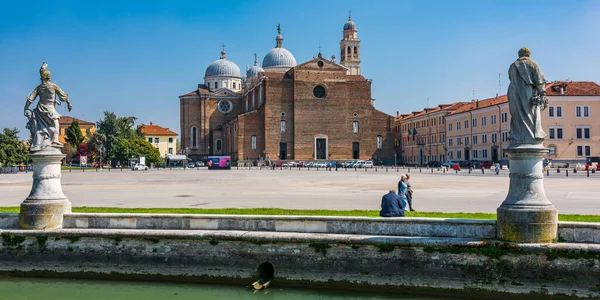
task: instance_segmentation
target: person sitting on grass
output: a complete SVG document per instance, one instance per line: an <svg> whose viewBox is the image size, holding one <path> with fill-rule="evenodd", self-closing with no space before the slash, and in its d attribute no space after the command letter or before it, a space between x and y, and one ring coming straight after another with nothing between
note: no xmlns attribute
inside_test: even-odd
<svg viewBox="0 0 600 300"><path fill-rule="evenodd" d="M404 210L402 205L400 196L395 193L397 192L393 189L391 189L388 194L384 195L382 198L380 216L383 217L404 217Z"/></svg>

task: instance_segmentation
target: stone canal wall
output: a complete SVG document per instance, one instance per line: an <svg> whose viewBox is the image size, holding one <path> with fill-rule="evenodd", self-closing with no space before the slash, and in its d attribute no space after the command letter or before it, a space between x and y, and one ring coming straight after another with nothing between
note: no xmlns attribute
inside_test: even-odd
<svg viewBox="0 0 600 300"><path fill-rule="evenodd" d="M600 245L559 243L543 245L537 244L511 244L479 239L457 238L435 238L313 233L218 230L57 229L44 231L1 230L0 262L0 274L19 276L48 276L125 279L234 282L247 285L255 279L254 274L261 264L270 264L274 269L275 285L296 285L309 288L321 286L330 288L371 289L379 291L436 293L465 293L471 296L483 293L488 297L506 298L508 293L527 294L528 298L548 295L592 297L600 297Z"/></svg>
<svg viewBox="0 0 600 300"><path fill-rule="evenodd" d="M64 215L63 228L82 229L134 229L165 230L234 230L280 232L294 232L340 234L356 234L369 235L435 237L490 239L496 239L496 221L492 220L419 218L380 218L358 217L294 216L256 216L234 215L195 215L173 214L101 214L74 213ZM572 243L591 243L600 244L600 223L570 222L559 222L558 229L558 241ZM5 213L0 215L0 229L18 229L18 214Z"/></svg>

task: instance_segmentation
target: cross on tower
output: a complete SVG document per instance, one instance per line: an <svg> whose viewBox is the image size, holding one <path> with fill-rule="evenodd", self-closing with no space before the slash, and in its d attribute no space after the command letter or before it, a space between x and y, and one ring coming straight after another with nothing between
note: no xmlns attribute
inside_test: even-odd
<svg viewBox="0 0 600 300"><path fill-rule="evenodd" d="M222 51L224 51L225 45L223 44L220 46L222 47Z"/></svg>

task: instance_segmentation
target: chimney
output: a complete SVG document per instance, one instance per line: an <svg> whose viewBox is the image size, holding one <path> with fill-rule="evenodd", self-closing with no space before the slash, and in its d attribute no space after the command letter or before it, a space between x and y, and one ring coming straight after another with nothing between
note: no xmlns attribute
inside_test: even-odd
<svg viewBox="0 0 600 300"><path fill-rule="evenodd" d="M560 88L560 93L561 95L564 94L565 88L564 84L563 86L562 84Z"/></svg>
<svg viewBox="0 0 600 300"><path fill-rule="evenodd" d="M151 123L150 121L150 125L153 125L152 121Z"/></svg>
<svg viewBox="0 0 600 300"><path fill-rule="evenodd" d="M476 100L476 108L479 108L479 100Z"/></svg>

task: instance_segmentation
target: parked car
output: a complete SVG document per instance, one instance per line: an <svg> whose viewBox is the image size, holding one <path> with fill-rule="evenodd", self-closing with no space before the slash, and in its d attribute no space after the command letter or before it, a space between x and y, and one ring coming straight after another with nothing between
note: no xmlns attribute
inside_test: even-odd
<svg viewBox="0 0 600 300"><path fill-rule="evenodd" d="M373 168L374 166L374 165L373 161L366 161L362 166L362 168Z"/></svg>
<svg viewBox="0 0 600 300"><path fill-rule="evenodd" d="M276 167L288 167L289 165L288 163L283 161L279 161L278 163L277 161Z"/></svg>
<svg viewBox="0 0 600 300"><path fill-rule="evenodd" d="M352 166L354 168L360 168L364 165L365 161L363 160L359 160L355 162Z"/></svg>
<svg viewBox="0 0 600 300"><path fill-rule="evenodd" d="M202 161L199 161L195 163L195 166L198 167L204 167L205 165L206 164Z"/></svg>
<svg viewBox="0 0 600 300"><path fill-rule="evenodd" d="M449 160L442 163L443 168L444 167L449 168L453 168L454 165L458 163L458 162L453 161Z"/></svg>
<svg viewBox="0 0 600 300"><path fill-rule="evenodd" d="M297 163L296 167L300 168L301 167L305 167L305 162L303 161L301 161Z"/></svg>
<svg viewBox="0 0 600 300"><path fill-rule="evenodd" d="M194 168L195 166L195 162L189 162L187 165L188 168Z"/></svg>
<svg viewBox="0 0 600 300"><path fill-rule="evenodd" d="M293 162L288 162L288 166L291 167L295 167L299 164L297 162L291 161Z"/></svg>
<svg viewBox="0 0 600 300"><path fill-rule="evenodd" d="M510 168L509 161L510 160L502 160L500 163L501 169L506 169Z"/></svg>
<svg viewBox="0 0 600 300"><path fill-rule="evenodd" d="M441 166L442 164L441 162L437 161L430 161L427 165L431 168L437 168Z"/></svg>
<svg viewBox="0 0 600 300"><path fill-rule="evenodd" d="M143 171L147 171L148 169L148 167L143 164L139 163L138 163L136 164L132 167L133 172L134 171L143 170Z"/></svg>
<svg viewBox="0 0 600 300"><path fill-rule="evenodd" d="M495 164L491 161L482 161L480 165L480 167L487 168L492 168L494 165Z"/></svg>
<svg viewBox="0 0 600 300"><path fill-rule="evenodd" d="M343 163L342 166L342 167L347 168L349 168L353 166L355 162L356 161L347 161Z"/></svg>
<svg viewBox="0 0 600 300"><path fill-rule="evenodd" d="M459 163L460 167L463 168L468 168L473 167L473 165L471 161L465 160L460 162Z"/></svg>
<svg viewBox="0 0 600 300"><path fill-rule="evenodd" d="M470 162L470 166L474 168L479 168L481 167L481 163L483 163L479 160L471 160Z"/></svg>
<svg viewBox="0 0 600 300"><path fill-rule="evenodd" d="M316 162L314 166L315 167L319 168L323 168L327 167L327 162Z"/></svg>

